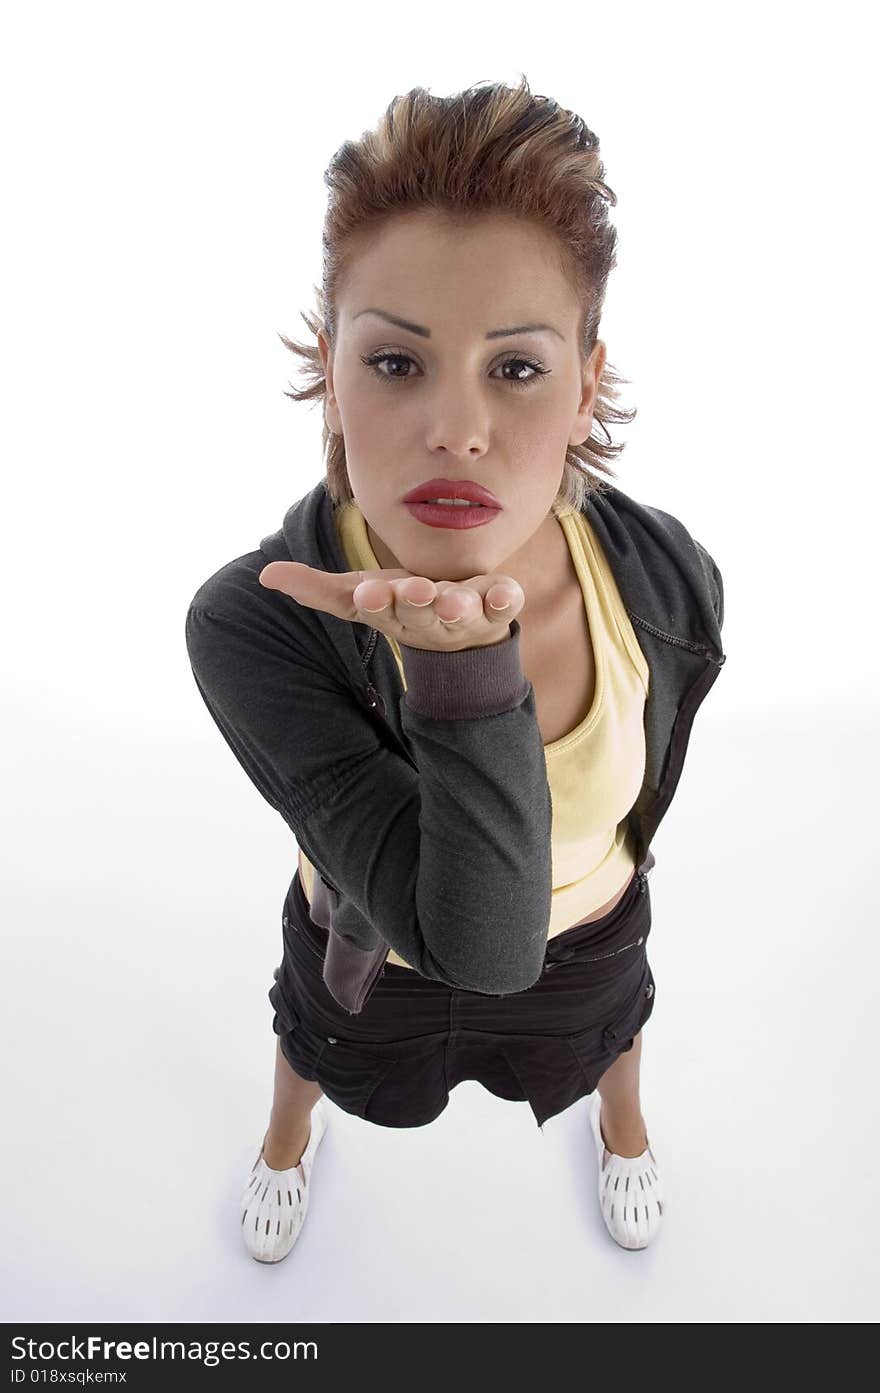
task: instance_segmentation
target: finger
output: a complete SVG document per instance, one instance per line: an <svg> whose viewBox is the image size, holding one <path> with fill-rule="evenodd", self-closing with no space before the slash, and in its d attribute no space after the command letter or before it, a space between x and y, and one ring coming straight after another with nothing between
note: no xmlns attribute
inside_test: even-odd
<svg viewBox="0 0 880 1393"><path fill-rule="evenodd" d="M390 601L389 596L389 590L387 586L381 587L375 582L364 582L356 586L352 594L352 601L357 611L375 614L387 609Z"/></svg>
<svg viewBox="0 0 880 1393"><path fill-rule="evenodd" d="M509 604L516 609L521 608L525 599L524 593L518 582L512 577L505 574L491 574L469 577L460 583L474 591L483 598L487 611L491 602L497 605Z"/></svg>
<svg viewBox="0 0 880 1393"><path fill-rule="evenodd" d="M394 591L391 581L409 579L413 573L401 568L388 568L374 571L351 573L359 579L352 589L352 603L356 611L376 614L388 609L394 599Z"/></svg>
<svg viewBox="0 0 880 1393"><path fill-rule="evenodd" d="M396 599L418 608L426 607L436 600L441 592L436 584L427 577L411 576L405 580L395 583L392 588Z"/></svg>
<svg viewBox="0 0 880 1393"><path fill-rule="evenodd" d="M508 590L502 587L491 587L487 592L485 597L486 615L490 620L502 614L508 617L515 600L514 595ZM505 622L508 622L506 617Z"/></svg>
<svg viewBox="0 0 880 1393"><path fill-rule="evenodd" d="M464 618L478 615L482 612L478 598L464 586L439 586L429 579L406 573L404 580L383 583L373 580L366 580L354 588L353 600L360 612L372 615L380 614L413 631L430 628L442 617L436 607L437 600L444 600L446 622L455 623ZM460 592L465 601L459 599L451 605L446 595Z"/></svg>
<svg viewBox="0 0 880 1393"><path fill-rule="evenodd" d="M396 620L408 631L423 632L436 626L437 618L436 603L442 596L442 588L426 577L413 577L405 581L393 583L394 612Z"/></svg>
<svg viewBox="0 0 880 1393"><path fill-rule="evenodd" d="M457 585L451 584L444 587L434 606L435 617L443 624L465 624L482 618L482 603L480 595L472 588L466 585Z"/></svg>
<svg viewBox="0 0 880 1393"><path fill-rule="evenodd" d="M363 613L374 614L394 611L394 616L400 623L413 627L424 627L425 623L433 622L433 617L429 614L423 622L419 624L419 611L429 609L437 595L437 586L426 577L414 577L407 572L403 580L392 582L365 581L356 587L353 596L354 602Z"/></svg>

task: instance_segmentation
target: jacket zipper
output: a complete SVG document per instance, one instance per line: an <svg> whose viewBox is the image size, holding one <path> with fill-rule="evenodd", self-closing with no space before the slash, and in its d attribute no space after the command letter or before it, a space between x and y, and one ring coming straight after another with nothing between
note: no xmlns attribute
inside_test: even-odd
<svg viewBox="0 0 880 1393"><path fill-rule="evenodd" d="M696 713L721 671L726 655L719 658L710 649L702 649L706 656L710 659L702 673L691 686L682 703L670 734L669 764L653 802L642 816L643 832L639 863L645 858L656 831L671 802L679 782ZM650 814L650 827L647 820Z"/></svg>
<svg viewBox="0 0 880 1393"><path fill-rule="evenodd" d="M378 710L380 714L384 717L386 713L386 708L384 700L372 683L368 682L366 688L369 706L373 709Z"/></svg>

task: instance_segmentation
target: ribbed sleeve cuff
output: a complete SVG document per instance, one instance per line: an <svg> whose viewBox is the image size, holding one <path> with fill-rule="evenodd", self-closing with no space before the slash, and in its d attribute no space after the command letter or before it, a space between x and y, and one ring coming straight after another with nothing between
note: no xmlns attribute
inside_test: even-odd
<svg viewBox="0 0 880 1393"><path fill-rule="evenodd" d="M530 683L521 670L519 639L520 625L515 618L509 625L510 637L491 645L448 652L418 649L399 642L406 683L405 704L414 714L443 719L475 718L500 714L519 706L530 690Z"/></svg>

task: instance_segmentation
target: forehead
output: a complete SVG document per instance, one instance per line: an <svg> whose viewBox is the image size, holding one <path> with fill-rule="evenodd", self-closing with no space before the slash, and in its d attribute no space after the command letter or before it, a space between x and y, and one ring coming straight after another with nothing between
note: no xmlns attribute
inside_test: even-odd
<svg viewBox="0 0 880 1393"><path fill-rule="evenodd" d="M349 320L366 306L378 305L423 324L437 324L452 311L458 319L466 312L475 320L512 314L517 323L529 318L564 320L563 329L577 317L578 307L571 285L563 274L560 243L541 226L508 216L486 215L463 220L421 211L417 214L397 215L382 227L355 238L340 297L340 313ZM373 316L363 316L353 327L379 324Z"/></svg>

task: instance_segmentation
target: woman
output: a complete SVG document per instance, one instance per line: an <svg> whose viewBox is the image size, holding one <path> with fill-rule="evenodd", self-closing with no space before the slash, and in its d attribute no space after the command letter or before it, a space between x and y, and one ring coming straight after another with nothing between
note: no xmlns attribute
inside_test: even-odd
<svg viewBox="0 0 880 1393"><path fill-rule="evenodd" d="M654 979L648 962L650 841L675 792L695 711L722 667L723 581L711 556L672 515L639 503L594 476L622 447L592 436L593 425L633 418L613 406L615 380L597 332L616 241L596 138L577 116L530 92L524 78L518 87L480 86L441 100L418 88L392 103L376 131L342 147L330 165L323 285L315 347L283 341L313 367L314 383L293 397L323 399L327 478L288 511L281 529L200 586L187 615L187 646L198 687L218 727L257 787L294 830L301 858L283 910L283 960L269 994L277 1037L273 1112L241 1202L241 1232L253 1257L275 1263L291 1252L308 1209L310 1173L328 1120L325 1100L381 1126L419 1126L435 1120L458 1081L474 1078L499 1097L529 1102L538 1124L590 1094L601 1215L620 1246L643 1249L656 1236L664 1208L661 1180L639 1101L641 1030L654 1008Z"/></svg>

